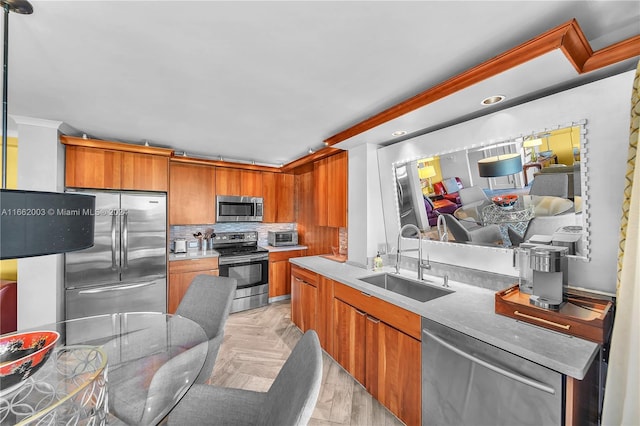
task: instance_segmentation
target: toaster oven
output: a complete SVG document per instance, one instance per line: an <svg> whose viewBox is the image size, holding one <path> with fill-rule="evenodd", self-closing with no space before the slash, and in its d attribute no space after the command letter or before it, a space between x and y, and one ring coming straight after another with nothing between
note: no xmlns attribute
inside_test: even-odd
<svg viewBox="0 0 640 426"><path fill-rule="evenodd" d="M292 230L288 231L268 231L268 244L274 247L283 246L291 246L298 245L298 235L297 231Z"/></svg>

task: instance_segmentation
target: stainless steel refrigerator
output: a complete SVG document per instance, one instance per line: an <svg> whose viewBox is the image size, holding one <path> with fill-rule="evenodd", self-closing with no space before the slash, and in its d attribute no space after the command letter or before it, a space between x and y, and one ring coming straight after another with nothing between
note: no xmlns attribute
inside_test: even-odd
<svg viewBox="0 0 640 426"><path fill-rule="evenodd" d="M69 190L67 192L79 192L94 195L96 199L94 247L87 249L65 254L65 306L67 319L110 313L139 311L150 312L166 312L167 297L166 256L167 245L166 238L166 194L132 192Z"/></svg>

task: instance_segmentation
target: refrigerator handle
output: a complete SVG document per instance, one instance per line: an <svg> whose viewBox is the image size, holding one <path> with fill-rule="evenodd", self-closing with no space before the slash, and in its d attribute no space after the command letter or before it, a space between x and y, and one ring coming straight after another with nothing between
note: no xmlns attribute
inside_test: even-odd
<svg viewBox="0 0 640 426"><path fill-rule="evenodd" d="M111 269L115 271L115 270L119 269L117 268L116 247L116 231L117 219L116 215L112 215L111 232L111 240L112 262Z"/></svg>
<svg viewBox="0 0 640 426"><path fill-rule="evenodd" d="M117 291L128 290L149 286L156 283L152 280L151 282L147 282L135 284L108 287L106 288L102 288L83 290L79 291L78 294L97 294L101 293Z"/></svg>
<svg viewBox="0 0 640 426"><path fill-rule="evenodd" d="M123 215L123 234L122 232L123 238L123 262L122 266L123 270L128 268L128 213L125 211Z"/></svg>

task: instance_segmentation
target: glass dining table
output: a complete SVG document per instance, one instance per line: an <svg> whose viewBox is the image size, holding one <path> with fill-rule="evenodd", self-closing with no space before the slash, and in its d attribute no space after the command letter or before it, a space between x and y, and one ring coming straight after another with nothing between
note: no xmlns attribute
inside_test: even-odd
<svg viewBox="0 0 640 426"><path fill-rule="evenodd" d="M60 337L52 354L43 367L16 389L4 393L0 388L0 424L89 424L93 425L110 424L151 425L160 423L192 385L202 368L207 354L208 344L207 336L198 324L184 317L169 314L136 312L102 315L65 321L31 329L58 331Z"/></svg>

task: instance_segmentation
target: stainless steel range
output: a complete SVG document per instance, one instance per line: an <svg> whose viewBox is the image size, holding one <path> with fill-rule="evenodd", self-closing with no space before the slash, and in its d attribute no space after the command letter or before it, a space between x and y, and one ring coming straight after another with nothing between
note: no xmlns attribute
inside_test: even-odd
<svg viewBox="0 0 640 426"><path fill-rule="evenodd" d="M248 232L230 232L216 233L213 239L213 248L220 254L219 261L219 275L237 279L237 291L232 305L231 312L236 312L256 308L268 304L268 281L269 277L268 266L268 250L258 247L258 233L254 231Z"/></svg>

